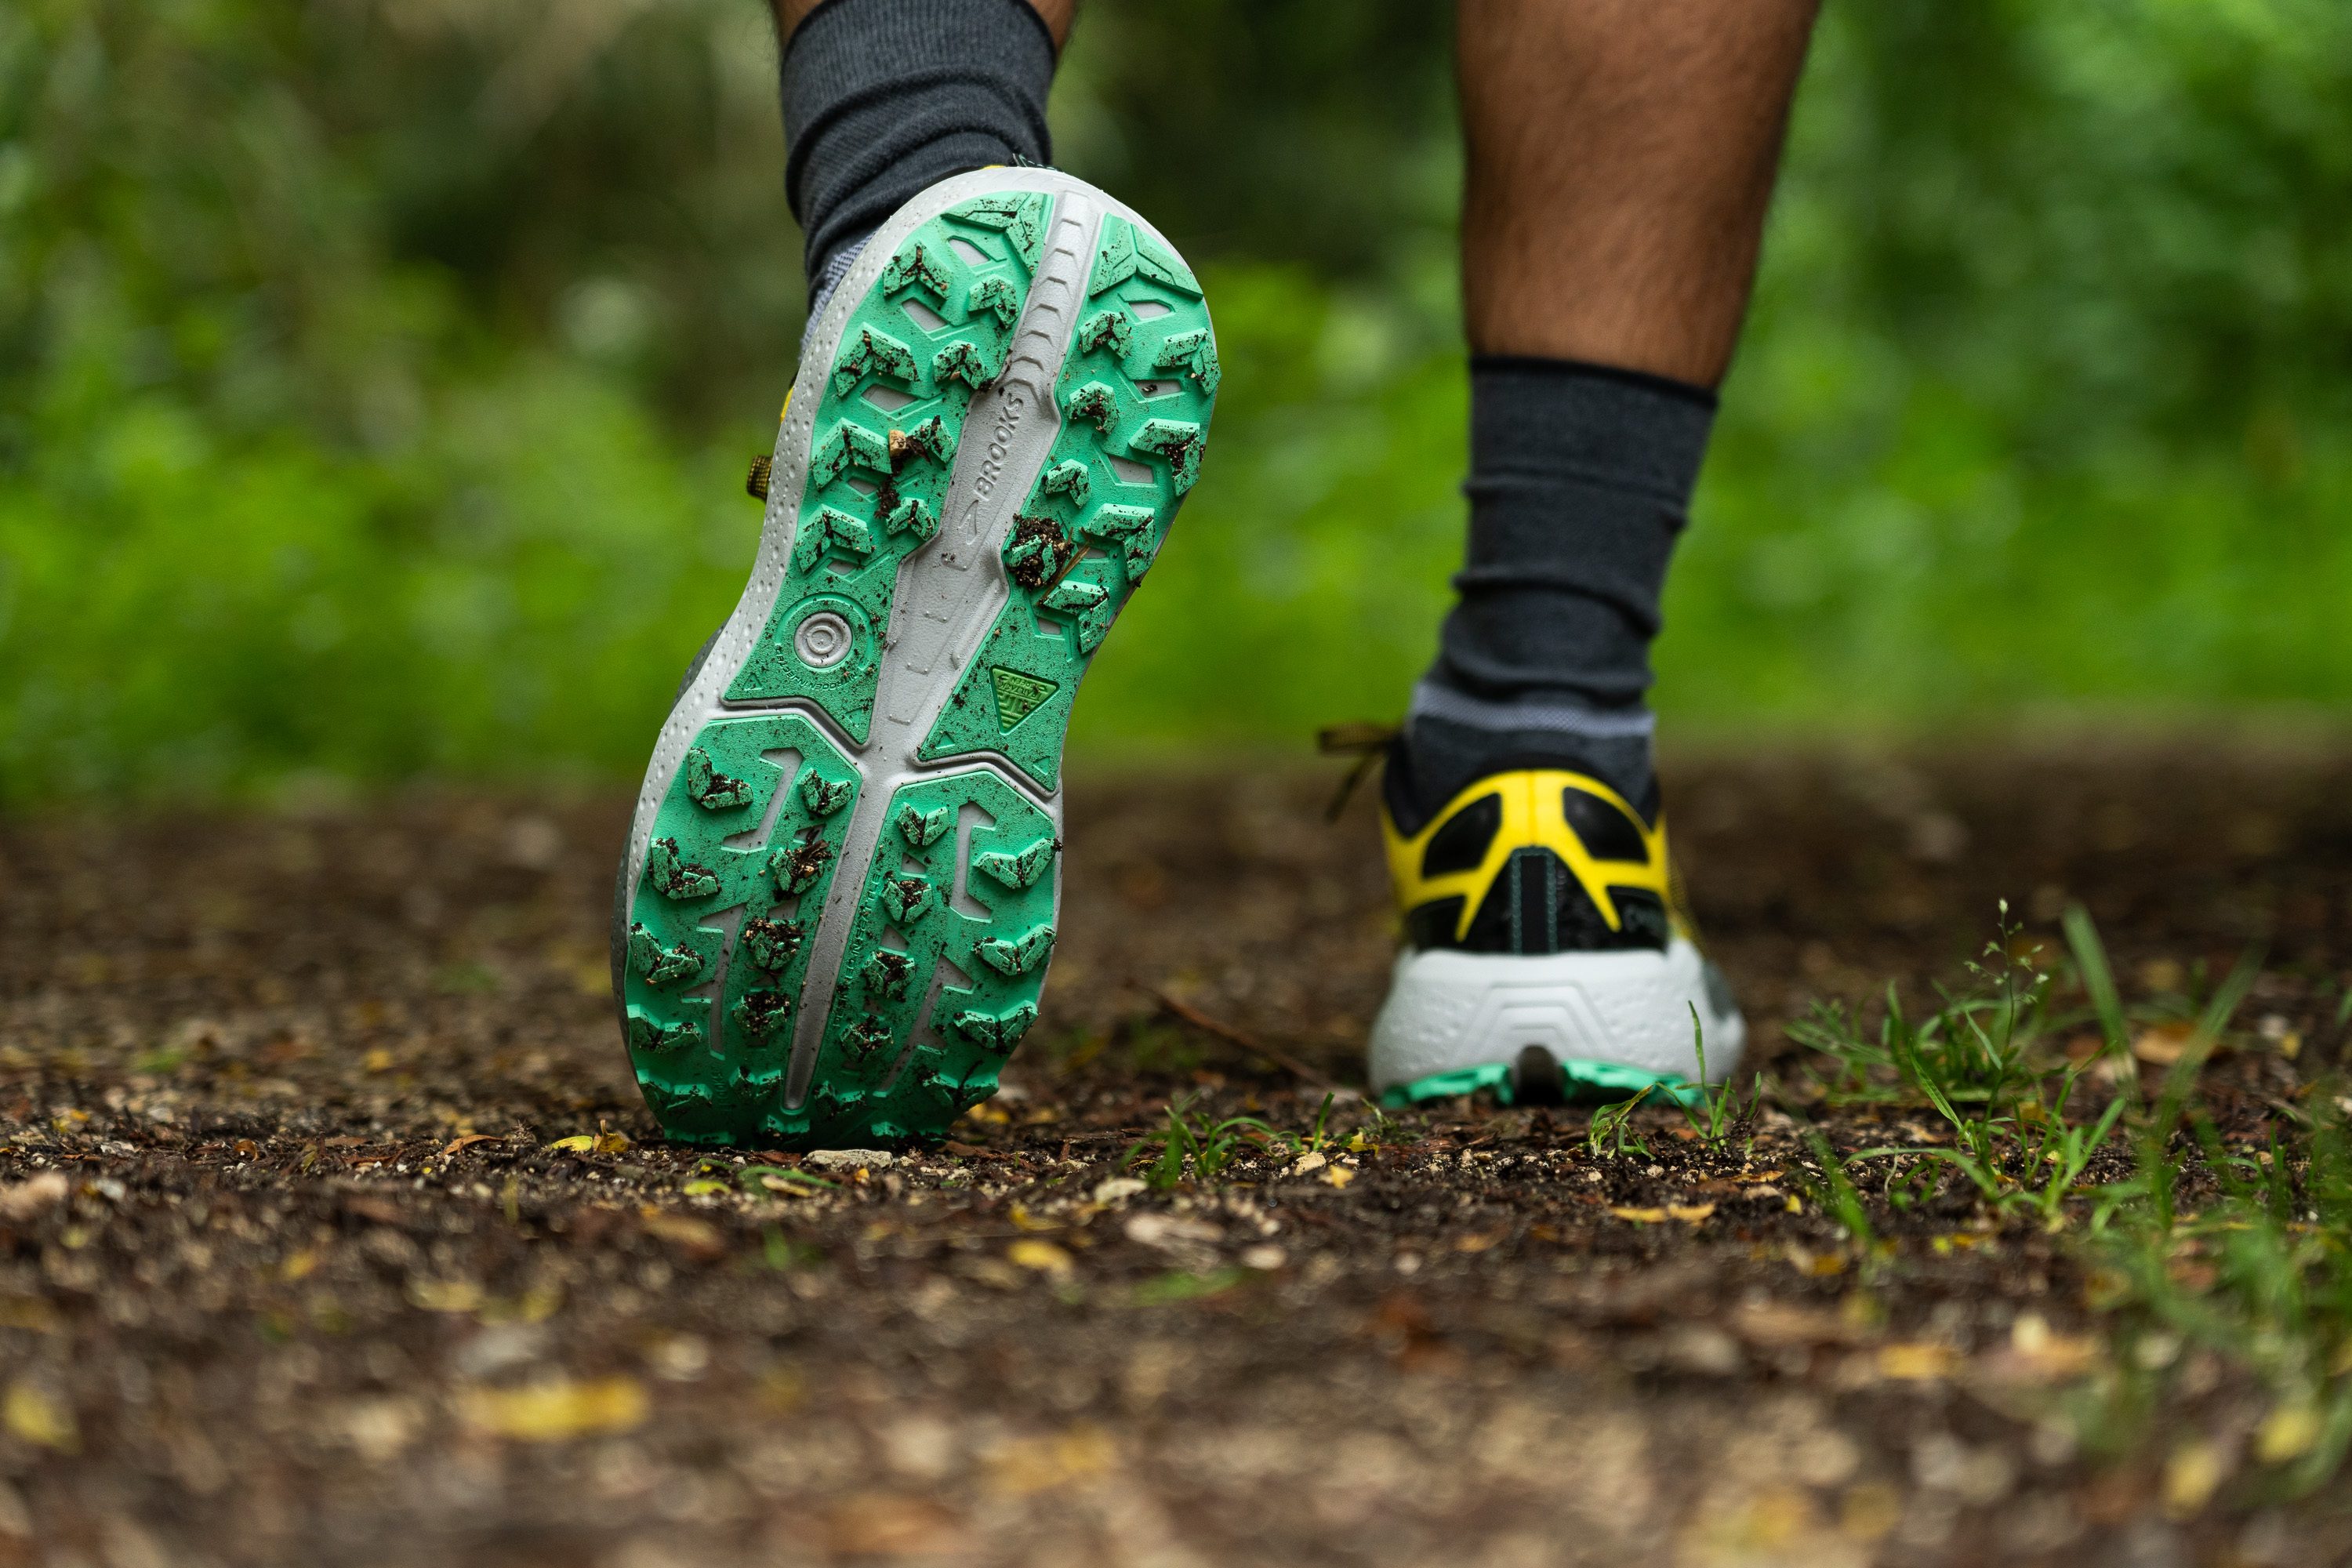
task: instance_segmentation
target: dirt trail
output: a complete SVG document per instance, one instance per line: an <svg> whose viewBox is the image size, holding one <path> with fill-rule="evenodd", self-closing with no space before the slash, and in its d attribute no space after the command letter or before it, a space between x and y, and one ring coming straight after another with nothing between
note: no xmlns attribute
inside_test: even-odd
<svg viewBox="0 0 2352 1568"><path fill-rule="evenodd" d="M748 1163L656 1143L613 1037L602 929L624 805L455 795L298 816L58 817L0 830L0 1564L552 1563L647 1567L842 1561L1047 1563L2334 1563L2352 1554L2341 1502L2264 1508L2232 1492L2168 1515L2161 1457L2095 1464L2057 1417L2095 1322L2069 1244L2026 1225L1988 1235L1933 1205L1894 1225L1900 1266L1868 1286L1796 1177L1796 1123L1780 1112L1720 1150L1637 1112L1647 1157L1592 1154L1584 1114L1451 1106L1294 1163L1262 1148L1175 1192L1133 1191L1121 1160L1176 1095L1304 1133L1321 1098L1295 1070L1348 1084L1384 977L1389 917L1366 802L1334 829L1318 820L1328 775L1223 773L1076 784L1064 927L1047 1007L1007 1090L942 1148L864 1162ZM2248 1008L2310 1043L2298 1067L2249 1055L2219 1068L2221 1100L2255 1106L2341 1048L2318 984L2352 963L2352 758L2097 747L2072 754L1719 761L1680 768L1669 798L1701 918L1769 1054L1806 1003L1951 974L2007 900L2044 937L2070 899L2089 903L2126 977L2157 986L2267 941L2271 963ZM1876 1127L1820 1113L1851 1140L1917 1134L1895 1110ZM2242 1394L2222 1370L2197 1397Z"/></svg>

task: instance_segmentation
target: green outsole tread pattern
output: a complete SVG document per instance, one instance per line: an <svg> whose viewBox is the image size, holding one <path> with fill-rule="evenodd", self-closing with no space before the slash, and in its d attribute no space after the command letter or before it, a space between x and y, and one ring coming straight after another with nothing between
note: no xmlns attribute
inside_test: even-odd
<svg viewBox="0 0 2352 1568"><path fill-rule="evenodd" d="M1200 286L1179 258L1121 217L1106 216L1075 341L1057 386L1065 423L1005 547L1013 590L919 754L948 765L891 798L836 975L807 974L808 954L860 786L858 771L808 720L786 714L728 715L706 725L658 812L646 867L633 893L625 981L629 1051L647 1103L670 1136L692 1142L809 1147L934 1136L995 1089L1001 1066L1035 1018L1051 946L1060 847L1051 816L994 771L1002 755L1047 792L1058 786L1061 747L1078 678L1155 554L1198 468L1220 373ZM900 562L933 536L970 400L1000 372L1045 243L1052 196L1008 191L966 201L917 228L852 312L818 407L792 561L762 637L726 691L730 700L807 700L860 744L869 736L880 651ZM832 609L852 627L851 653L828 668L812 669L794 651L794 630L817 609ZM783 1095L799 1008L828 1007L807 1096L788 1110Z"/></svg>
<svg viewBox="0 0 2352 1568"><path fill-rule="evenodd" d="M782 1100L795 1012L807 979L810 936L838 863L860 782L856 772L808 719L792 714L753 714L718 719L704 726L656 815L646 866L631 904L624 982L628 1050L646 1101L672 1135L700 1141L738 1142L744 1131L773 1125L785 1136Z"/></svg>
<svg viewBox="0 0 2352 1568"><path fill-rule="evenodd" d="M894 796L852 929L821 1048L809 1112L818 1129L859 1128L885 1140L934 1133L996 1089L999 1069L1034 1019L1051 947L1059 846L1050 816L992 772L973 769L903 785Z"/></svg>
<svg viewBox="0 0 2352 1568"><path fill-rule="evenodd" d="M1182 263L1147 234L1115 215L1106 216L1074 341L1056 384L1063 426L1003 547L1013 591L919 752L934 761L993 751L1005 756L1045 791L1058 787L1063 742L1079 680L1115 618L1156 556L1183 496L1196 480L1221 374L1211 325L1198 283Z"/></svg>
<svg viewBox="0 0 2352 1568"><path fill-rule="evenodd" d="M971 398L1002 371L1042 249L1053 198L1042 192L1012 192L967 200L919 226L894 253L877 283L850 313L814 421L810 464L783 584L764 634L726 692L735 702L801 697L818 705L858 743L869 737L880 653L901 562L937 533L950 468ZM852 628L850 652L831 666L812 668L795 651L793 631L817 610L832 610Z"/></svg>

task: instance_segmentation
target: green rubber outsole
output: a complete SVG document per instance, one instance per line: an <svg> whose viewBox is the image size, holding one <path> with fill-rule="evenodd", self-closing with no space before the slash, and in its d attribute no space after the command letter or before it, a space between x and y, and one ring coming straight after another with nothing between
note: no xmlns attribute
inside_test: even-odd
<svg viewBox="0 0 2352 1568"><path fill-rule="evenodd" d="M970 657L941 662L912 758L893 773L870 743L891 721L877 714L897 597L950 549L941 522L971 492L948 493L973 400L1006 373L1055 223L1057 191L1013 186L953 201L898 244L842 330L808 434L807 467L782 584L762 634L727 680L723 709L702 723L658 806L616 943L627 1047L646 1101L670 1137L700 1143L822 1148L934 1136L995 1089L1001 1067L1034 1021L1055 934L1061 751L1076 685L1197 476L1220 374L1208 314L1193 275L1154 235L1111 211L1101 215L1090 257L1059 285L1078 301L1053 390L1060 428L996 545L1003 599ZM833 886L845 863L863 869L854 901Z"/></svg>
<svg viewBox="0 0 2352 1568"><path fill-rule="evenodd" d="M1601 1061L1571 1058L1559 1062L1570 1101L1605 1103L1629 1099L1647 1089L1654 1100L1696 1105L1704 1094L1704 1088L1676 1074L1662 1074ZM1428 1076L1382 1091L1380 1101L1390 1109L1403 1109L1428 1100L1491 1091L1504 1106L1516 1102L1512 1069L1507 1064L1490 1064Z"/></svg>

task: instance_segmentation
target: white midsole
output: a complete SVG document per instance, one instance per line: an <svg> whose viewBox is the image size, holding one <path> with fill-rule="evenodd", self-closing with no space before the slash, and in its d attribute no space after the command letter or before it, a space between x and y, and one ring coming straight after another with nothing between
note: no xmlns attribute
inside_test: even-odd
<svg viewBox="0 0 2352 1568"><path fill-rule="evenodd" d="M1374 1092L1444 1073L1511 1062L1528 1046L1541 1046L1559 1060L1593 1060L1696 1080L1702 1077L1693 1026L1695 1011L1705 1048L1705 1079L1721 1082L1737 1068L1746 1039L1746 1026L1723 981L1693 943L1677 936L1666 949L1522 956L1437 950L1401 952L1370 1043L1370 1077Z"/></svg>

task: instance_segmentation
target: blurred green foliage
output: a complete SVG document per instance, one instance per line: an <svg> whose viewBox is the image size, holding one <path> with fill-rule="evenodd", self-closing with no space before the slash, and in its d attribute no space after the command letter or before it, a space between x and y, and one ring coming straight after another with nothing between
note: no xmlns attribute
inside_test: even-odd
<svg viewBox="0 0 2352 1568"><path fill-rule="evenodd" d="M801 301L797 238L782 205L768 23L749 0L20 0L0 12L0 800L236 790L305 776L631 774L684 662L738 592L758 523L739 479L790 378ZM1831 11L1805 85L1753 321L1669 602L1660 706L1685 727L1933 722L2057 704L2196 710L2352 699L2352 14L2336 0L2090 0L2067 7L1891 0ZM1107 648L1078 725L1084 746L1294 743L1319 721L1392 712L1424 659L1459 546L1463 393L1450 251L1456 168L1444 10L1410 0L1092 0L1055 96L1062 162L1152 211L1209 279L1228 376L1210 463L1164 562Z"/></svg>

